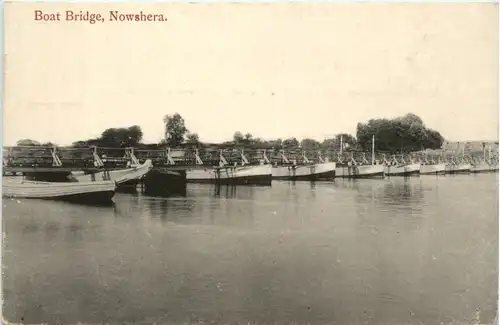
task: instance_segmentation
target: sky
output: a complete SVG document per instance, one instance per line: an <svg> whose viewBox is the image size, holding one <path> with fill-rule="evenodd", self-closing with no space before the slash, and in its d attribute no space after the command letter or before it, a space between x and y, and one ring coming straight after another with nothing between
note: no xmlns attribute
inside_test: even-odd
<svg viewBox="0 0 500 325"><path fill-rule="evenodd" d="M159 142L164 136L163 115L178 113L182 115L190 131L198 133L203 142L229 141L236 130L266 139L295 137L322 140L344 131L355 135L357 123L374 118L393 118L411 112L420 116L428 127L438 130L448 141L498 140L498 11L494 3L275 3L270 4L96 3L53 4L49 3L5 3L5 33L3 131L4 145L13 145L17 140L26 138L63 145L99 136L106 128L139 125L144 132L144 142ZM128 13L142 12L166 15L168 22L107 22L92 24L81 22L42 22L34 20L34 9L48 13L85 10L108 17L110 9Z"/></svg>

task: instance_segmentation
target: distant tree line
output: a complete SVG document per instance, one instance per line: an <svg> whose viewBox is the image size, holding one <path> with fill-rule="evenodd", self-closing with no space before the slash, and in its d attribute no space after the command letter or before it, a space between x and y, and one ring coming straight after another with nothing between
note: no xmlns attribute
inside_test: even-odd
<svg viewBox="0 0 500 325"><path fill-rule="evenodd" d="M393 119L371 119L366 123L358 123L357 128L357 134L356 134L358 146L364 150L371 150L373 134L375 136L375 150L395 153L398 152L407 152L418 151L426 149L438 149L442 146L444 139L439 132L426 128L421 118L414 114L410 113L404 116Z"/></svg>
<svg viewBox="0 0 500 325"><path fill-rule="evenodd" d="M376 151L393 152L408 152L426 149L440 149L444 140L439 132L426 128L421 118L414 114L409 113L404 116L391 119L371 119L365 123L358 123L356 137L346 133L341 133L331 138L325 139L321 142L308 138L300 140L294 137L285 139L265 140L248 133L237 131L233 134L233 140L215 144L211 143L203 143L197 133L190 132L183 117L179 113L164 116L163 121L165 129L164 138L159 143L147 144L142 143L143 132L140 127L136 125L126 128L110 128L105 130L99 138L77 141L73 143L73 147L84 147L93 146L113 148L121 148L132 147L146 149L156 149L168 147L174 148L183 147L199 148L216 147L250 147L260 149L281 149L300 148L307 151L314 150L328 150L339 151L342 142L344 150L357 150L370 151L372 146L372 137L375 136L375 147ZM42 145L36 141L26 139L18 141L18 145ZM53 145L49 143L43 145Z"/></svg>

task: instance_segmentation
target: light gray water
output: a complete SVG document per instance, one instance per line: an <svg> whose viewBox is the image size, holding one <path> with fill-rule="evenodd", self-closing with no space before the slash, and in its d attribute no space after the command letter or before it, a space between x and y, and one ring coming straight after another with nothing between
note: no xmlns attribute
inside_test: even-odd
<svg viewBox="0 0 500 325"><path fill-rule="evenodd" d="M131 194L116 194L114 207L94 207L46 201L3 200L3 224L5 237L3 257L4 318L11 322L63 324L78 323L139 324L192 323L327 324L457 324L491 323L496 313L498 261L498 175L491 175L425 176L407 179L363 180L308 183L274 182L272 187L222 187L217 191L214 185L189 185L185 197L157 198Z"/></svg>

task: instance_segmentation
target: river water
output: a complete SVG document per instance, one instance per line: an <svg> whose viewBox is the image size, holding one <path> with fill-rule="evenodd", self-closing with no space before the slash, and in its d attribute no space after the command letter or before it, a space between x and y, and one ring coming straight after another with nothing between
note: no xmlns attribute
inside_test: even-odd
<svg viewBox="0 0 500 325"><path fill-rule="evenodd" d="M498 175L424 176L406 179L400 178L312 183L273 182L272 187L217 187L208 185L189 185L185 196L164 198L132 194L116 194L114 207L95 207L46 201L3 200L3 227L5 237L3 255L4 318L10 322L62 324L88 323L127 324L184 324L188 323L241 324L464 324L491 323L495 317L498 283Z"/></svg>

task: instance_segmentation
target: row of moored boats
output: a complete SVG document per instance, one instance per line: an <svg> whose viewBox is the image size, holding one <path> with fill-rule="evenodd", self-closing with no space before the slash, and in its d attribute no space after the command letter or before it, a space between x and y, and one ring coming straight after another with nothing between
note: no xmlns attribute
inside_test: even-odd
<svg viewBox="0 0 500 325"><path fill-rule="evenodd" d="M359 162L351 158L347 161L343 161L339 156L338 162L331 162L320 157L318 163L313 163L303 156L303 163L299 164L283 156L282 164L272 164L265 156L259 165L250 165L243 155L241 164L228 164L221 153L218 166L209 168L199 166L185 172L168 171L169 177L180 177L191 183L210 183L230 185L271 185L272 180L312 181L321 180L331 180L335 178L382 178L388 176L404 176L494 172L498 172L498 163L493 163L485 159L468 161L464 159L445 162L424 159L416 162L412 160L407 162L402 158L398 159L394 156L389 160L385 159L368 161L364 155ZM140 181L152 170L153 164L150 159L141 164L134 156L130 167L118 170L103 170L96 173L87 173L82 171L69 173L65 181L51 182L41 181L20 176L3 177L2 193L4 197L17 198L56 199L81 202L97 203L110 202L118 187L136 187Z"/></svg>

